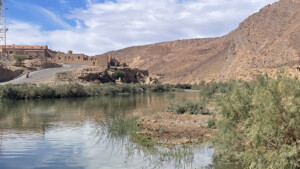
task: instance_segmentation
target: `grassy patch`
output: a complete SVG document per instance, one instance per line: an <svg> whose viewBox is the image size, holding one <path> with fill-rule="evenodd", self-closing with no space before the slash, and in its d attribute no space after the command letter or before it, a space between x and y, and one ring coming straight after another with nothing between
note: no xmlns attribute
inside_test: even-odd
<svg viewBox="0 0 300 169"><path fill-rule="evenodd" d="M175 114L195 114L193 115L202 114L206 115L210 114L208 110L206 108L206 104L203 102L198 102L186 101L182 104L173 104L171 103L168 108L169 113L170 112L173 112Z"/></svg>

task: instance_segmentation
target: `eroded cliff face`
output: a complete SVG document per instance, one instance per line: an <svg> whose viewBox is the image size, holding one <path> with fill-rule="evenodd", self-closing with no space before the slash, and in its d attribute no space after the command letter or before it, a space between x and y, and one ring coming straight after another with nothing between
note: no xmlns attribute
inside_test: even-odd
<svg viewBox="0 0 300 169"><path fill-rule="evenodd" d="M144 83L149 84L154 83L154 79L150 77L148 71L146 70L133 69L125 67L120 67L113 69L105 69L101 67L84 67L86 68L81 68L74 71L70 71L62 72L56 74L56 81L61 82L67 82L72 80L72 81L80 83L97 83L95 84L104 83ZM121 72L122 76L123 77L116 77L114 74L118 72Z"/></svg>
<svg viewBox="0 0 300 169"><path fill-rule="evenodd" d="M167 83L189 83L200 82L201 80L208 81L213 81L233 79L242 79L249 80L253 78L261 72L273 72L278 68L284 66L295 67L299 64L300 50L300 2L296 0L282 0L271 5L265 7L242 22L238 28L227 35L219 38L196 39L175 41L143 46L133 47L111 52L112 56L123 62L127 63L131 67L148 70L149 72L160 76L160 81Z"/></svg>
<svg viewBox="0 0 300 169"><path fill-rule="evenodd" d="M292 0L282 0L282 1L269 5L262 9L257 13L252 15L240 24L239 28L232 32L228 36L232 37L231 47L227 55L229 59L224 63L227 67L222 74L226 78L237 78L248 77L250 73L255 73L252 71L278 68L284 66L295 66L299 64L300 48L300 3Z"/></svg>

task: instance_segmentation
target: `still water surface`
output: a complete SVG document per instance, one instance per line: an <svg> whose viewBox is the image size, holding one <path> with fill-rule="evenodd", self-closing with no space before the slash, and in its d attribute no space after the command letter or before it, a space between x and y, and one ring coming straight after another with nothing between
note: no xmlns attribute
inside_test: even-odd
<svg viewBox="0 0 300 169"><path fill-rule="evenodd" d="M166 111L169 103L180 103L186 100L199 100L199 93L185 92L176 93L175 99L168 99L167 93L159 94L148 94L129 96L84 98L47 100L25 101L10 101L0 102L0 169L53 169L51 168L59 169L111 169L128 168L132 169L149 168L207 168L212 162L213 149L205 146L201 147L193 148L187 157L173 158L163 158L153 155L148 155L140 151L134 150L130 151L130 147L133 143L126 137L111 138L98 131L107 131L106 127L103 123L99 124L99 121L111 121L115 119L123 119L152 114L156 112Z"/></svg>

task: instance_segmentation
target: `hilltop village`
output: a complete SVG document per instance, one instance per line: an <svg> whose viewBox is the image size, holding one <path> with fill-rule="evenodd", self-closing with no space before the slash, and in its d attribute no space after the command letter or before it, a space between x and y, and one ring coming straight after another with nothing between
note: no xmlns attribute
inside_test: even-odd
<svg viewBox="0 0 300 169"><path fill-rule="evenodd" d="M74 53L70 50L63 52L55 51L48 48L48 46L40 46L18 45L1 45L0 49L2 65L0 65L0 81L7 81L19 76L30 71L39 70L47 68L61 67L64 65L84 65L84 68L73 71L57 73L56 80L60 81L69 80L71 79L76 82L80 81L81 82L93 82L97 81L101 83L107 83L111 82L116 83L123 83L121 82L130 83L151 83L152 79L150 78L147 70L132 69L128 67L126 63L120 63L110 54L90 56L83 54L78 54Z"/></svg>
<svg viewBox="0 0 300 169"><path fill-rule="evenodd" d="M67 53L54 51L49 49L48 46L42 46L10 45L1 45L0 47L0 51L1 53L5 53L11 55L19 55L46 60L50 62L56 63L69 64L76 64L92 66L108 67L109 63L112 59L112 55L104 55L88 56L84 54L74 54L70 49L66 52Z"/></svg>

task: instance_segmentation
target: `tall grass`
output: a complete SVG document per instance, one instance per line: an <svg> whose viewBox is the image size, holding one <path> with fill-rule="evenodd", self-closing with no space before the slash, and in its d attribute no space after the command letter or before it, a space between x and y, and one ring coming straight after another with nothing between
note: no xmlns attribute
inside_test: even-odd
<svg viewBox="0 0 300 169"><path fill-rule="evenodd" d="M163 92L174 91L175 87L171 85L155 84L151 85L133 84L118 84L120 85L113 84L93 85L89 86L85 86L74 83L69 83L69 84L53 86L43 85L40 86L24 84L22 85L10 85L0 86L0 99L22 100L29 99L53 98L58 98L81 97L100 96L109 95L132 94L147 92Z"/></svg>

